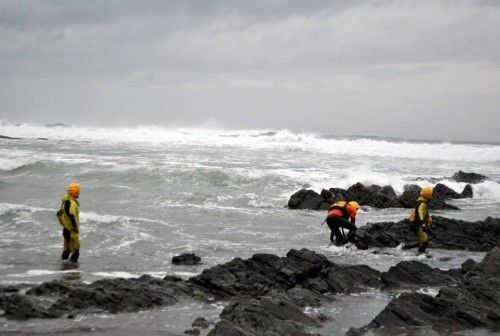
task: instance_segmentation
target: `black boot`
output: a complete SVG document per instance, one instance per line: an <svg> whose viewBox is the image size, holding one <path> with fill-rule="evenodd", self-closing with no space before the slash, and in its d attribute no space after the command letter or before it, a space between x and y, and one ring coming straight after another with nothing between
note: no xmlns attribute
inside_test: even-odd
<svg viewBox="0 0 500 336"><path fill-rule="evenodd" d="M67 260L69 258L70 252L71 251L63 251L61 257L62 260Z"/></svg>
<svg viewBox="0 0 500 336"><path fill-rule="evenodd" d="M76 263L78 261L79 255L79 250L76 250L71 256L70 261Z"/></svg>
<svg viewBox="0 0 500 336"><path fill-rule="evenodd" d="M356 233L356 232L354 229L353 231L349 231L348 236L347 234L347 238L348 242L355 243L357 242Z"/></svg>
<svg viewBox="0 0 500 336"><path fill-rule="evenodd" d="M428 245L428 242L423 242L425 243L421 243L418 250L419 253L425 253L425 251Z"/></svg>

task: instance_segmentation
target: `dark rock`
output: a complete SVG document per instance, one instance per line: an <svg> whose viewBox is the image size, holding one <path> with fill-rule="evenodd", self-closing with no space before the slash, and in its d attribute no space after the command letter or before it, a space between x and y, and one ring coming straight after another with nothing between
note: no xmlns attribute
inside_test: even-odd
<svg viewBox="0 0 500 336"><path fill-rule="evenodd" d="M453 205L449 204L444 201L444 199L438 198L433 197L429 202L428 205L429 209L440 210L460 210L459 208Z"/></svg>
<svg viewBox="0 0 500 336"><path fill-rule="evenodd" d="M308 293L302 290L307 290L314 294L360 291L369 287L381 287L380 272L365 266L341 266L328 261L325 256L303 249L299 250L291 250L284 259L273 255L263 254L257 254L246 260L236 258L226 264L220 265L204 270L200 275L187 280L190 287L206 293L219 299L238 297L265 295L273 290L281 292L289 292L290 298L299 305L308 304L314 305L321 300L321 295L311 295L307 298Z"/></svg>
<svg viewBox="0 0 500 336"><path fill-rule="evenodd" d="M208 329L210 325L210 324L206 319L202 317L197 317L193 322L191 326L195 328Z"/></svg>
<svg viewBox="0 0 500 336"><path fill-rule="evenodd" d="M362 184L358 182L347 189L347 191L351 194L353 198L352 200L356 200L359 204L368 205L374 201L373 198L373 192Z"/></svg>
<svg viewBox="0 0 500 336"><path fill-rule="evenodd" d="M201 258L192 253L185 253L180 255L172 257L172 264L179 265L196 265L200 263L201 259Z"/></svg>
<svg viewBox="0 0 500 336"><path fill-rule="evenodd" d="M440 290L439 294L435 297L417 293L404 293L390 302L388 306L365 327L359 330L364 330L383 327L401 327L406 328L427 326L446 329L453 328L456 332L458 328L493 328L497 330L499 326L498 322L500 314L500 247L497 246L490 251L483 260L464 276L464 281L456 286L444 287Z"/></svg>
<svg viewBox="0 0 500 336"><path fill-rule="evenodd" d="M22 138L12 137L1 135L0 134L0 139L11 140L22 140Z"/></svg>
<svg viewBox="0 0 500 336"><path fill-rule="evenodd" d="M464 188L462 192L459 196L459 198L473 198L473 190L471 185L469 184L467 184Z"/></svg>
<svg viewBox="0 0 500 336"><path fill-rule="evenodd" d="M20 290L17 286L11 285L0 285L0 294L7 293L16 293L20 291Z"/></svg>
<svg viewBox="0 0 500 336"><path fill-rule="evenodd" d="M420 194L422 188L417 185L406 185L405 184L403 193L399 196L398 201L401 205L402 207L407 208L412 208L416 206L416 202Z"/></svg>
<svg viewBox="0 0 500 336"><path fill-rule="evenodd" d="M388 198L389 199L396 199L397 197L397 195L392 186L388 185L383 187L378 191L377 190L377 194Z"/></svg>
<svg viewBox="0 0 500 336"><path fill-rule="evenodd" d="M304 249L299 251L291 249L286 258L280 258L274 255L268 254L257 254L246 260L236 258L225 264L216 266L205 270L199 275L188 280L188 283L197 286L210 294L220 298L228 298L236 296L252 296L263 295L273 289L282 291L283 292L308 278L317 276L321 270L331 264L324 256L308 250Z"/></svg>
<svg viewBox="0 0 500 336"><path fill-rule="evenodd" d="M456 192L452 189L443 184L439 183L434 186L433 191L433 198L438 198L443 199L450 198L455 199L460 198L460 194Z"/></svg>
<svg viewBox="0 0 500 336"><path fill-rule="evenodd" d="M336 201L332 192L328 190L322 189L320 196L322 197L323 201L331 205L332 204L336 202Z"/></svg>
<svg viewBox="0 0 500 336"><path fill-rule="evenodd" d="M467 259L461 266L461 269L462 273L466 273L470 271L476 267L477 266L477 262L471 259Z"/></svg>
<svg viewBox="0 0 500 336"><path fill-rule="evenodd" d="M393 186L384 186L378 190L375 196L376 196L376 200L374 204L371 206L374 206L378 208L382 208L401 207L401 206L397 198L397 195L392 187Z"/></svg>
<svg viewBox="0 0 500 336"><path fill-rule="evenodd" d="M305 331L305 327L309 326L320 327L319 323L303 313L302 309L298 307L285 295L275 292L271 292L267 295L254 298L241 299L232 302L224 309L220 316L221 320L208 335L213 336L254 335L264 335L269 336L288 335L305 336L310 334Z"/></svg>
<svg viewBox="0 0 500 336"><path fill-rule="evenodd" d="M54 280L52 281L43 283L34 287L30 289L25 293L28 295L47 296L60 295L65 295L73 292L76 288L76 287L60 280Z"/></svg>
<svg viewBox="0 0 500 336"><path fill-rule="evenodd" d="M189 329L184 331L184 334L197 336L200 335L200 331L198 329L194 328L195 329Z"/></svg>
<svg viewBox="0 0 500 336"><path fill-rule="evenodd" d="M451 178L457 182L463 182L473 184L479 183L484 181L488 178L486 176L479 174L473 172L469 173L461 171L457 171Z"/></svg>
<svg viewBox="0 0 500 336"><path fill-rule="evenodd" d="M375 194L379 192L382 188L381 186L373 184L374 185L369 186L367 189L373 194Z"/></svg>
<svg viewBox="0 0 500 336"><path fill-rule="evenodd" d="M362 183L357 183L348 189L348 191L351 196L350 200L354 200L361 204L378 208L401 207L397 199L396 194L391 186L387 186L381 187L377 185L372 185L369 187L365 187Z"/></svg>
<svg viewBox="0 0 500 336"><path fill-rule="evenodd" d="M99 280L91 284L77 287L66 287L70 291L60 298L50 307L50 312L71 312L85 309L107 311L112 313L125 312L131 312L145 309L174 304L178 301L178 297L182 295L187 295L192 292L185 285L154 278L148 275L144 275L136 279L124 279L120 278ZM61 295L65 291L59 291Z"/></svg>
<svg viewBox="0 0 500 336"><path fill-rule="evenodd" d="M323 202L323 198L319 194L312 190L301 189L292 195L289 200L288 205L289 209L310 209L314 210L319 209L320 204Z"/></svg>
<svg viewBox="0 0 500 336"><path fill-rule="evenodd" d="M163 280L173 282L182 282L182 278L178 277L179 276L168 275L164 277Z"/></svg>
<svg viewBox="0 0 500 336"><path fill-rule="evenodd" d="M500 240L500 219L488 218L484 221L470 222L437 216L433 216L434 222L430 235L429 248L457 249L464 249L476 251L487 251L497 245ZM357 239L361 243L371 247L396 247L402 243L407 244L411 244L415 242L415 234L410 230L408 221L404 220L396 223L392 222L369 223L365 226L361 227L357 230Z"/></svg>
<svg viewBox="0 0 500 336"><path fill-rule="evenodd" d="M323 273L326 278L325 280L328 286L328 291L334 293L347 293L358 292L369 287L374 288L379 288L383 285L380 281L380 272L364 265L342 266L333 264L330 268L325 269Z"/></svg>
<svg viewBox="0 0 500 336"><path fill-rule="evenodd" d="M353 199L353 197L347 190L340 188L330 188L329 190L332 194L335 202L340 201L349 201Z"/></svg>
<svg viewBox="0 0 500 336"><path fill-rule="evenodd" d="M331 204L341 200L346 201L354 200L362 205L377 208L397 208L402 207L411 208L415 207L418 198L420 194L421 188L417 185L406 185L402 194L398 197L391 185L382 187L377 185L365 186L361 183L356 183L346 190L339 188L331 188L328 190L323 189L319 194L312 190L301 189L291 196L288 203L288 208L293 209L328 210ZM459 208L444 201L448 198L456 198L467 197L472 194L470 189L464 190L463 196L442 184L437 184L435 190L435 196L429 203L429 209L452 210L459 210Z"/></svg>
<svg viewBox="0 0 500 336"><path fill-rule="evenodd" d="M400 287L410 285L416 285L420 286L424 285L429 286L441 286L447 284L455 283L460 279L457 279L457 274L435 268L432 268L425 264L418 261L403 261L392 267L386 272L382 273L381 278L382 282L387 286L395 287L394 286Z"/></svg>
<svg viewBox="0 0 500 336"><path fill-rule="evenodd" d="M310 290L305 288L295 287L291 289L286 292L288 296L297 306L302 307L319 307L324 299L323 295L318 293L322 293L327 291L327 285L325 281L325 286L326 286L324 290L318 290L318 288L313 288L314 290Z"/></svg>
<svg viewBox="0 0 500 336"><path fill-rule="evenodd" d="M40 304L33 300L27 296L16 293L12 294L4 294L0 295L0 309L4 311L3 316L10 319L14 319L23 320L33 318L55 318L61 316L60 312L53 311L49 311Z"/></svg>

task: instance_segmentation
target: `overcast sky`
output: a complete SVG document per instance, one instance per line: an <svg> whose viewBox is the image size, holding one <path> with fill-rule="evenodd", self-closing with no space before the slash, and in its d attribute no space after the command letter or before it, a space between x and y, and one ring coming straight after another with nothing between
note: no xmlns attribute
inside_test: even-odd
<svg viewBox="0 0 500 336"><path fill-rule="evenodd" d="M157 124L168 127L189 126L265 129L282 129L333 134L375 135L454 140L500 141L500 1L257 1L88 1L21 1L1 0L0 6L0 119L16 122L52 123L59 122L81 125L120 126Z"/></svg>

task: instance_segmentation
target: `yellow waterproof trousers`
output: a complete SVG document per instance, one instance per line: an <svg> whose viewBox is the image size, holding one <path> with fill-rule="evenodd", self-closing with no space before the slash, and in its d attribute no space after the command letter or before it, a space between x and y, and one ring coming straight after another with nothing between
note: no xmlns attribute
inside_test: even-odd
<svg viewBox="0 0 500 336"><path fill-rule="evenodd" d="M78 232L71 231L69 234L65 234L63 235L64 239L63 247L63 251L68 251L72 253L76 252L80 249L80 245L79 236Z"/></svg>

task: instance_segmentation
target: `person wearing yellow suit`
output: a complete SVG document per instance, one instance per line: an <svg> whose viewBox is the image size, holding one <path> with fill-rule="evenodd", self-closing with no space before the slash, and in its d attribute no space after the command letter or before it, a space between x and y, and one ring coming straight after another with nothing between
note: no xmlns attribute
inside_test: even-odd
<svg viewBox="0 0 500 336"><path fill-rule="evenodd" d="M424 253L428 245L428 233L430 230L432 223L432 216L429 215L428 208L428 204L432 197L433 189L429 187L424 187L421 191L420 196L417 200L417 204L415 208L415 218L413 222L411 227L415 234L419 248L418 253Z"/></svg>
<svg viewBox="0 0 500 336"><path fill-rule="evenodd" d="M80 222L79 217L79 204L77 200L80 194L80 183L72 183L67 186L67 194L62 199L60 208L57 214L60 223L63 227L63 231L62 233L64 241L63 246L63 250L61 258L66 261L69 257L71 262L78 262L80 246L79 235Z"/></svg>
<svg viewBox="0 0 500 336"><path fill-rule="evenodd" d="M349 242L356 243L356 227L355 223L356 213L360 206L357 201L344 202L346 201L339 201L330 206L326 219L326 222L331 231L330 237L330 241L336 245L343 245ZM346 238L341 231L340 228L345 228L349 230ZM335 243L333 237L335 236Z"/></svg>

